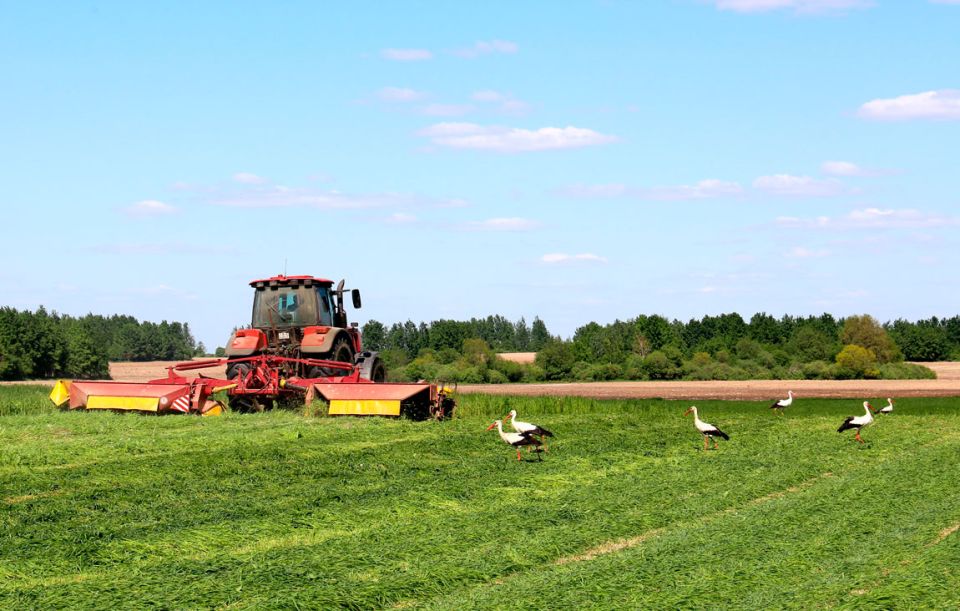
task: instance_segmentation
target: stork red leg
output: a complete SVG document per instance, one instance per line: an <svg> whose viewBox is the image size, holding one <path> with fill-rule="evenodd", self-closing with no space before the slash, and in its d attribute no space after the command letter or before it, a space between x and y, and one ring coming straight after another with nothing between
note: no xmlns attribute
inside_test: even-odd
<svg viewBox="0 0 960 611"><path fill-rule="evenodd" d="M521 454L520 450L518 448L517 453L517 459L518 461L522 461Z"/></svg>

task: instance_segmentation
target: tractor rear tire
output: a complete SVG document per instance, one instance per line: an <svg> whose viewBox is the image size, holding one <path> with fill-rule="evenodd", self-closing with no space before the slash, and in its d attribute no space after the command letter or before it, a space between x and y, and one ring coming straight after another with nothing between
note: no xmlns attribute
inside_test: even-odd
<svg viewBox="0 0 960 611"><path fill-rule="evenodd" d="M328 354L319 355L321 359L341 362L352 365L354 362L354 350L350 341L345 337L339 337L334 343L332 348ZM348 374L349 370L318 367L311 368L308 374L310 378L325 377L341 377Z"/></svg>
<svg viewBox="0 0 960 611"><path fill-rule="evenodd" d="M233 380L237 378L238 374L244 376L251 370L251 366L249 362L233 362L228 364L226 370L226 378L229 380Z"/></svg>

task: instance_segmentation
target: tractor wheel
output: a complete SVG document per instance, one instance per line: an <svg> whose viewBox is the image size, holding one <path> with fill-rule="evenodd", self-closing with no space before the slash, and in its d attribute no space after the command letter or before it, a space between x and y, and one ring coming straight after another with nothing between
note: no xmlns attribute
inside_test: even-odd
<svg viewBox="0 0 960 611"><path fill-rule="evenodd" d="M250 413L263 412L265 408L264 404L254 396L244 395L239 395L228 399L229 407L232 411L243 413Z"/></svg>
<svg viewBox="0 0 960 611"><path fill-rule="evenodd" d="M386 381L386 373L384 364L377 352L364 351L356 356L356 364L360 370L360 377L379 383Z"/></svg>
<svg viewBox="0 0 960 611"><path fill-rule="evenodd" d="M227 379L232 380L236 379L238 375L245 376L251 370L251 366L249 362L233 362L227 364L226 375Z"/></svg>
<svg viewBox="0 0 960 611"><path fill-rule="evenodd" d="M321 359L341 362L349 364L354 364L354 352L353 347L350 342L346 337L340 337L334 343L330 352L320 356ZM309 373L309 377L340 377L345 375L350 372L346 370L318 367L312 367Z"/></svg>

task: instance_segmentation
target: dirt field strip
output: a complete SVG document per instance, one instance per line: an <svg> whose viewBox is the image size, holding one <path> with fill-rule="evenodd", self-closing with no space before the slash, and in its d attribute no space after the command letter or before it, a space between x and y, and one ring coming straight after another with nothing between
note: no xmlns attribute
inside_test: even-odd
<svg viewBox="0 0 960 611"><path fill-rule="evenodd" d="M759 380L737 381L621 381L611 382L459 385L458 393L525 396L576 396L599 399L649 399L653 398L699 400L773 400L785 397L787 390L793 390L797 398L844 398L865 397L869 398L934 397L960 396L960 362L922 363L935 371L938 377L934 380ZM146 362L116 362L109 364L112 379L120 381L143 382L168 376L166 368L176 363L161 361ZM202 375L219 378L225 377L225 367L219 366L187 372L192 376ZM534 353L505 353L513 360L531 359ZM15 382L52 385L52 380L29 382Z"/></svg>

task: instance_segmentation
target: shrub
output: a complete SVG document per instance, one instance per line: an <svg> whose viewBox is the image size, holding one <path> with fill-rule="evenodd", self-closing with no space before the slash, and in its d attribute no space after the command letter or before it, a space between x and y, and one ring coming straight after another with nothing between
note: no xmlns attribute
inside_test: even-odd
<svg viewBox="0 0 960 611"><path fill-rule="evenodd" d="M899 362L901 363L891 363L879 365L880 379L935 379L936 375L934 371L925 366L913 363Z"/></svg>
<svg viewBox="0 0 960 611"><path fill-rule="evenodd" d="M624 371L622 366L612 363L607 363L605 364L595 365L592 370L592 379L599 381L607 381L611 380L622 379L624 375Z"/></svg>
<svg viewBox="0 0 960 611"><path fill-rule="evenodd" d="M848 344L840 351L835 358L836 363L843 377L848 378L876 378L880 375L877 358L873 351L868 348L853 344Z"/></svg>
<svg viewBox="0 0 960 611"><path fill-rule="evenodd" d="M497 384L508 383L509 381L506 375L499 371L494 369L487 370L487 382L493 384Z"/></svg>
<svg viewBox="0 0 960 611"><path fill-rule="evenodd" d="M643 368L644 372L651 380L670 379L678 379L682 374L682 370L663 351L658 350L650 353L643 361Z"/></svg>
<svg viewBox="0 0 960 611"><path fill-rule="evenodd" d="M833 378L833 372L831 369L831 365L825 361L819 360L803 364L800 368L803 379L815 379L820 380Z"/></svg>

